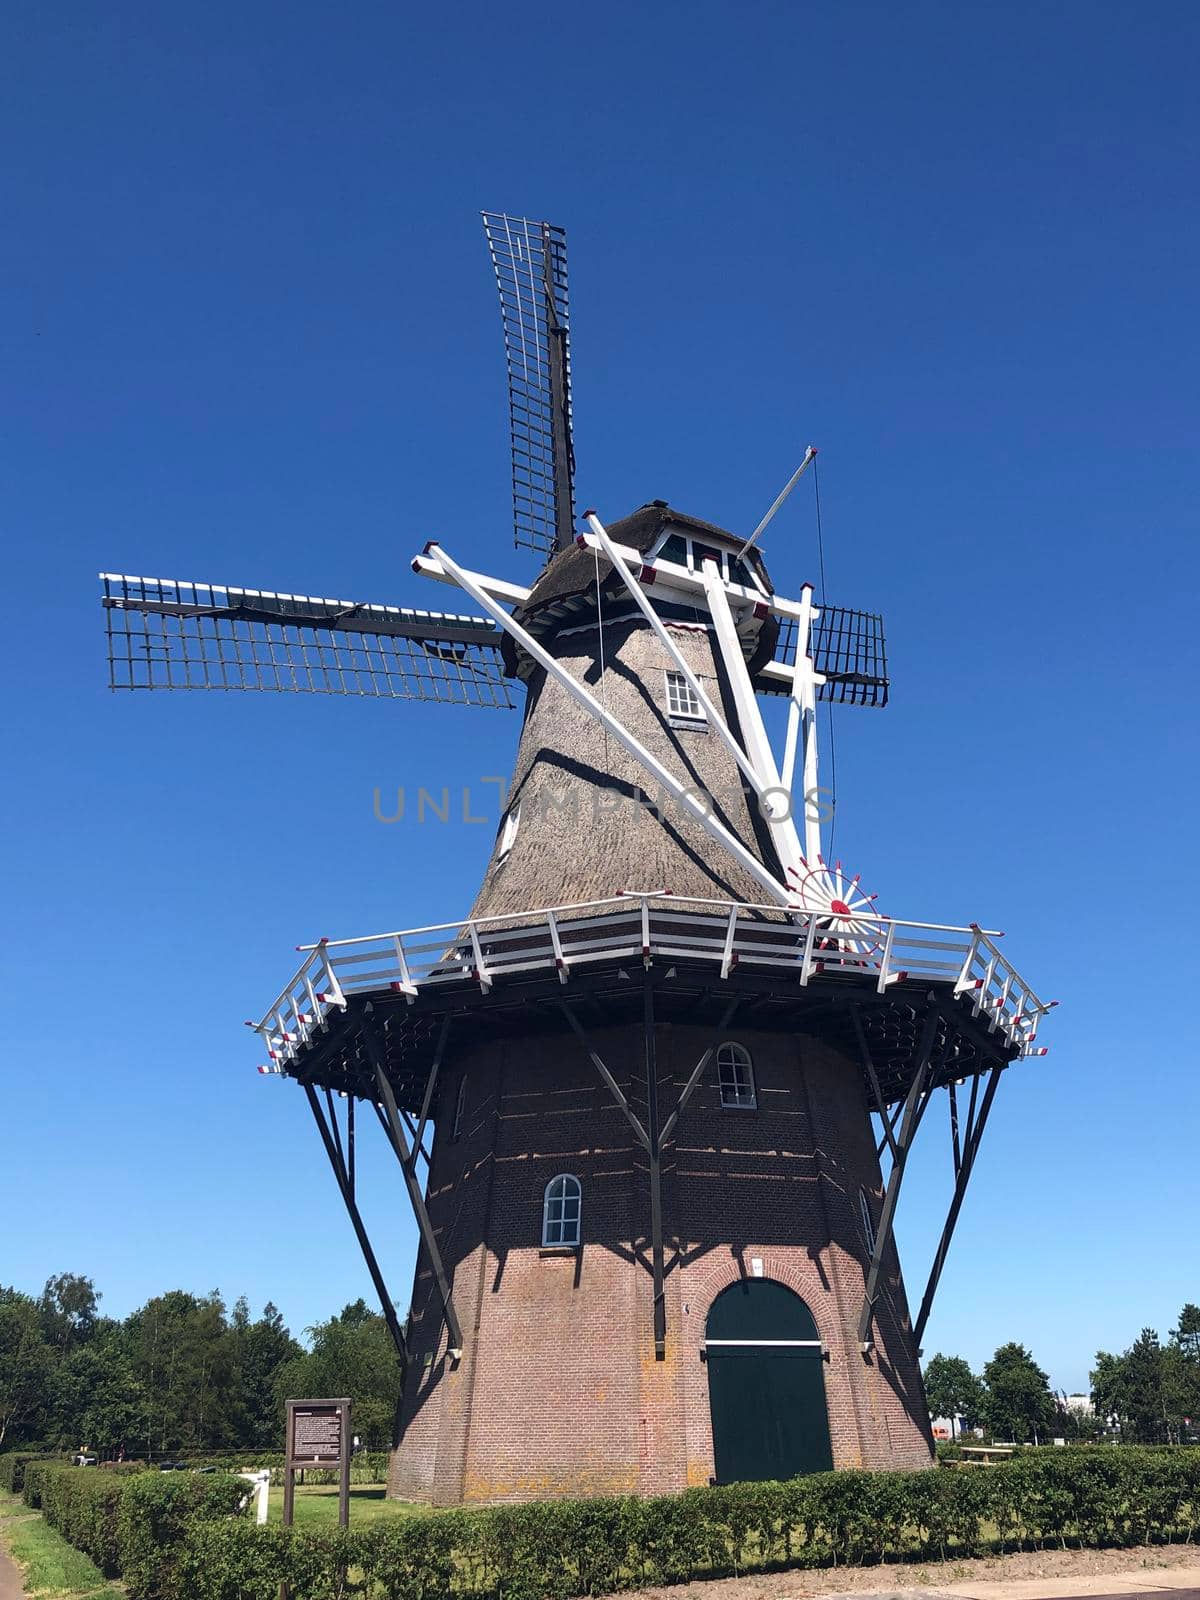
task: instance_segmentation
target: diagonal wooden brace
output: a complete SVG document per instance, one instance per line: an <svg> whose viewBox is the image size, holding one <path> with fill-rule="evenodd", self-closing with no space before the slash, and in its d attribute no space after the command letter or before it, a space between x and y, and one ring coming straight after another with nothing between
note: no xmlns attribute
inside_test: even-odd
<svg viewBox="0 0 1200 1600"><path fill-rule="evenodd" d="M420 1183L415 1174L412 1153L385 1068L372 1017L372 1008L368 1005L364 1019L363 1038L387 1121L389 1139L400 1164L422 1243L428 1255L438 1288L449 1339L451 1359L460 1359L463 1348L463 1337L436 1237L426 1207Z"/></svg>
<svg viewBox="0 0 1200 1600"><path fill-rule="evenodd" d="M968 1119L954 1190L914 1328L915 1342L919 1349L944 1265L1003 1067L1002 1063L992 1068L976 1115L974 1115L975 1095L980 1075L974 1079L971 1101L972 1113Z"/></svg>
<svg viewBox="0 0 1200 1600"><path fill-rule="evenodd" d="M864 1354L869 1350L874 1312L885 1253L892 1244L895 1213L910 1147L928 1101L927 1085L932 1049L939 1016L931 997L920 1040L913 1079L905 1101L895 1146L895 1155L887 1181L882 1208L866 1278L864 1297L858 1323L858 1342Z"/></svg>
<svg viewBox="0 0 1200 1600"><path fill-rule="evenodd" d="M407 1368L409 1357L406 1338L398 1319L356 1202L350 1174L341 1157L341 1151L327 1124L315 1089L307 1082L303 1087L366 1264L380 1302L382 1312L403 1369Z"/></svg>

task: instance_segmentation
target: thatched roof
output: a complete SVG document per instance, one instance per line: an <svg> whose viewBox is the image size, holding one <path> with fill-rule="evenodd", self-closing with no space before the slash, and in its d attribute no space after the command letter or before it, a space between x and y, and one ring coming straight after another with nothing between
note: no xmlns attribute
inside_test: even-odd
<svg viewBox="0 0 1200 1600"><path fill-rule="evenodd" d="M648 551L668 524L690 533L698 533L741 543L741 537L716 525L674 510L664 501L653 501L639 508L629 516L609 526L607 530L614 542L644 552ZM593 552L573 546L552 559L535 584L529 600L518 615L526 622L542 608L567 596L594 591L596 579L596 557ZM758 575L770 590L770 583L757 550L751 550L749 557ZM602 586L613 576L610 564L601 557L599 565Z"/></svg>
<svg viewBox="0 0 1200 1600"><path fill-rule="evenodd" d="M540 639L564 624L575 626L595 615L597 571L603 600L624 592L624 586L608 561L587 549L576 546L554 555L533 586L528 602L514 610L515 619ZM664 501L652 501L606 529L614 542L644 553L651 549L665 528L740 544L743 537L716 525L675 510ZM773 617L763 622L748 663L752 673L773 657L779 628ZM505 636L500 648L508 675L517 676L522 663L521 651L509 636ZM770 593L774 592L759 550L753 548L744 558ZM664 616L679 613L700 619L699 609L662 603L656 598L656 607Z"/></svg>

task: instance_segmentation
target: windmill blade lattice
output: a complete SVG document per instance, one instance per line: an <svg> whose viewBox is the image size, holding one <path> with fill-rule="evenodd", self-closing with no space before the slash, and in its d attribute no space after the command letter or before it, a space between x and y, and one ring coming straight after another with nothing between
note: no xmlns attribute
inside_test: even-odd
<svg viewBox="0 0 1200 1600"><path fill-rule="evenodd" d="M811 648L814 670L826 679L817 688L817 699L834 703L882 707L887 704L889 687L886 645L881 615L825 604L812 624ZM797 624L794 618L781 619L774 660L788 666L796 664ZM787 693L786 685L760 678L754 686L759 693Z"/></svg>
<svg viewBox="0 0 1200 1600"><path fill-rule="evenodd" d="M548 554L569 547L574 537L573 456L569 338L569 311L565 230L548 223L484 211L483 220L499 291L508 373L515 545Z"/></svg>
<svg viewBox="0 0 1200 1600"><path fill-rule="evenodd" d="M110 685L114 689L201 689L299 692L403 699L514 708L513 682L504 675L499 630L488 619L172 580L102 574Z"/></svg>

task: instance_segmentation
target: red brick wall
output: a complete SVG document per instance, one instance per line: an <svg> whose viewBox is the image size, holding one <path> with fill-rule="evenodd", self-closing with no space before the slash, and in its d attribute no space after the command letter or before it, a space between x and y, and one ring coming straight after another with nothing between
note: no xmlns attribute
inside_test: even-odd
<svg viewBox="0 0 1200 1600"><path fill-rule="evenodd" d="M825 1379L835 1466L916 1467L930 1463L928 1421L895 1254L881 1292L873 1351L861 1354L856 1333L866 1258L858 1201L860 1184L880 1203L879 1169L859 1072L816 1040L732 1028L754 1055L758 1110L722 1109L713 1065L679 1121L674 1142L664 1154L663 1207L667 1255L667 1357L654 1359L646 1162L630 1128L573 1037L501 1042L448 1065L441 1088L428 1203L465 1333L462 1361L449 1362L429 1263L419 1258L414 1298L414 1351L390 1482L392 1494L440 1503L624 1492L657 1493L708 1481L713 1469L706 1368L699 1355L707 1311L717 1294L760 1261L762 1275L787 1284L806 1300L829 1351ZM544 1185L559 1172L573 1172L583 1185L583 1249L570 1255L545 1253L540 1245ZM659 1026L660 1114L665 1118L711 1036L708 1030ZM641 1029L597 1029L594 1044L644 1121L645 1095ZM450 1124L462 1072L468 1083L461 1136L451 1139Z"/></svg>

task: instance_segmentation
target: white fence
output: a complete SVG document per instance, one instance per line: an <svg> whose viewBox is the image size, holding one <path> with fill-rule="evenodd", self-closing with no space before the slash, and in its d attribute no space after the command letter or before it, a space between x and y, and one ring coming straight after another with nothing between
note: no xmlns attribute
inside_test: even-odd
<svg viewBox="0 0 1200 1600"><path fill-rule="evenodd" d="M413 1000L433 986L474 984L486 989L512 975L551 970L566 985L572 973L594 962L677 958L710 961L724 979L736 967L761 966L803 988L815 977L838 972L871 983L879 993L906 978L950 987L955 995L968 995L975 1015L1025 1054L1045 1054L1034 1042L1040 1020L1056 1002L1042 1002L997 947L998 934L981 929L857 916L844 934L829 913L781 912L778 907L717 900L671 898L659 890L534 911L410 929L303 946L305 961L259 1022L250 1024L263 1040L271 1063L259 1071L280 1071L299 1054L330 1011L344 1008L350 995L396 993Z"/></svg>

